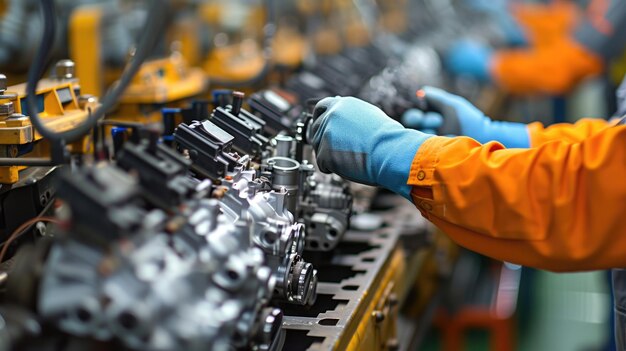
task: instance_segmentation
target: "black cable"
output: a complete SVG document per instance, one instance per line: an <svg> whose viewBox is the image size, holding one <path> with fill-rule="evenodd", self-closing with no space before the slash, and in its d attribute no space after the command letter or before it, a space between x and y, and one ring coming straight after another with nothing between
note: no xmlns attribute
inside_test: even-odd
<svg viewBox="0 0 626 351"><path fill-rule="evenodd" d="M272 55L272 46L277 27L276 22L276 10L274 0L265 0L266 12L267 18L263 30L264 37L263 42L263 49L264 65L259 73L258 72L255 76L245 80L239 81L212 79L208 83L221 87L235 89L253 86L263 81L267 76L271 70L273 53Z"/></svg>
<svg viewBox="0 0 626 351"><path fill-rule="evenodd" d="M0 158L0 166L19 166L42 167L49 167L54 166L59 164L48 158Z"/></svg>
<svg viewBox="0 0 626 351"><path fill-rule="evenodd" d="M73 129L63 132L54 131L47 128L38 113L36 98L36 89L39 78L44 74L47 55L51 50L54 40L56 23L54 2L50 0L40 0L44 16L44 33L42 41L33 63L28 73L27 89L26 87L28 112L32 125L41 136L53 143L62 143L75 141L86 135L109 110L114 107L124 91L138 71L141 65L153 51L160 37L166 22L168 11L167 0L153 0L143 30L143 34L135 55L125 69L117 85L112 88L102 100L101 106L82 123Z"/></svg>

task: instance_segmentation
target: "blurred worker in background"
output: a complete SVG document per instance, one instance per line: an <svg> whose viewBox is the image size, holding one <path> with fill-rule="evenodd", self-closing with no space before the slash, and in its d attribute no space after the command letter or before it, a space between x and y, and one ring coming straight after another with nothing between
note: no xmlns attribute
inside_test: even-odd
<svg viewBox="0 0 626 351"><path fill-rule="evenodd" d="M518 94L535 93L545 93L559 95L567 92L585 78L599 74L603 71L607 61L622 53L626 45L626 2L619 0L592 0L587 7L582 20L578 20L576 5L563 1L555 1L549 5L533 4L510 4L510 9L514 14L528 46L495 50L479 40L467 39L459 41L449 49L445 58L446 68L455 75L469 77L483 81L491 81L505 91ZM514 30L508 29L503 33L511 33L507 37L521 37ZM500 18L508 18L500 11L494 15ZM510 23L506 28L514 28Z"/></svg>

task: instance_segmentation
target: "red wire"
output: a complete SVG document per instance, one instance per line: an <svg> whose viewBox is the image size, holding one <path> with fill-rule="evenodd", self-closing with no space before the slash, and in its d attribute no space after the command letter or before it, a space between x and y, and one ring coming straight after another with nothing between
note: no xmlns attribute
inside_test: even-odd
<svg viewBox="0 0 626 351"><path fill-rule="evenodd" d="M7 240L4 243L1 251L0 252L0 263L2 262L11 243L16 239L30 226L38 222L48 222L58 224L62 223L59 220L53 217L36 217L27 221L14 230Z"/></svg>

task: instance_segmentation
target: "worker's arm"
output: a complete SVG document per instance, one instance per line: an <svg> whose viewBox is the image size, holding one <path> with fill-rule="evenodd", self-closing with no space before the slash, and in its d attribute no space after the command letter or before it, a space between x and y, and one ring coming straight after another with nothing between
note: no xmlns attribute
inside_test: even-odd
<svg viewBox="0 0 626 351"><path fill-rule="evenodd" d="M357 99L337 97L323 100L316 106L313 123L307 138L313 145L319 170L335 173L358 182L381 186L411 199L423 214L463 246L489 256L534 267L556 270L586 270L626 266L626 180L626 126L602 128L580 142L551 141L534 148L520 149L507 149L495 142L483 144L466 137L449 138L429 135L403 127L374 106Z"/></svg>
<svg viewBox="0 0 626 351"><path fill-rule="evenodd" d="M615 123L600 119L585 118L578 121L574 124L564 123L552 125L548 127L544 127L543 123L535 122L527 125L530 142L530 147L537 147L549 142L556 141L560 141L566 143L579 143L600 132L607 128L611 128Z"/></svg>
<svg viewBox="0 0 626 351"><path fill-rule="evenodd" d="M434 87L425 87L418 92L418 97L423 100L422 106L426 111L414 109L408 110L402 117L402 121L405 126L417 129L432 134L462 136L468 136L482 143L497 141L509 148L526 148L539 146L547 142L556 140L571 143L580 142L606 128L612 124L602 119L585 119L573 124L558 124L546 128L540 123L532 123L528 125L521 123L501 121L494 121L464 98Z"/></svg>
<svg viewBox="0 0 626 351"><path fill-rule="evenodd" d="M626 171L626 126L618 126L604 129L581 142L575 143L552 141L532 149L506 149L500 144L494 142L483 145L469 138L432 137L422 144L413 161L408 183L413 186L412 194L414 202L424 215L461 245L488 256L528 266L559 271L589 270L626 266L626 182L622 180Z"/></svg>

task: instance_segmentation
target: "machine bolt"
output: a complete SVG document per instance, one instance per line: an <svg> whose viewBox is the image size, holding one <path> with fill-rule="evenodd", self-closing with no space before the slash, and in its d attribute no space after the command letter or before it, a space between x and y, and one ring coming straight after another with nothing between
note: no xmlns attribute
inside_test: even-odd
<svg viewBox="0 0 626 351"><path fill-rule="evenodd" d="M381 311L374 311L373 310L372 315L374 318L376 323L381 323L383 322L385 318L385 314Z"/></svg>
<svg viewBox="0 0 626 351"><path fill-rule="evenodd" d="M6 284L8 280L8 273L4 271L0 271L0 287L4 287Z"/></svg>
<svg viewBox="0 0 626 351"><path fill-rule="evenodd" d="M398 350L399 348L399 344L398 340L394 338L387 341L387 350L391 351Z"/></svg>
<svg viewBox="0 0 626 351"><path fill-rule="evenodd" d="M42 222L37 222L35 226L35 229L37 234L42 237L46 236L47 232L47 228L45 224Z"/></svg>
<svg viewBox="0 0 626 351"><path fill-rule="evenodd" d="M85 109L90 105L94 105L98 103L98 98L92 95L86 94L78 97L78 103L80 108L84 110Z"/></svg>
<svg viewBox="0 0 626 351"><path fill-rule="evenodd" d="M8 86L7 79L6 75L2 74L0 74L0 93L4 93L7 90Z"/></svg>
<svg viewBox="0 0 626 351"><path fill-rule="evenodd" d="M393 293L391 293L388 298L388 302L390 307L393 307L399 304L397 303L399 302L397 294Z"/></svg>
<svg viewBox="0 0 626 351"><path fill-rule="evenodd" d="M72 60L64 59L57 62L55 66L55 72L56 78L61 80L68 79L73 79L75 76L75 64Z"/></svg>
<svg viewBox="0 0 626 351"><path fill-rule="evenodd" d="M0 119L5 119L15 113L15 110L14 105L12 101L8 101L8 102L0 104Z"/></svg>

